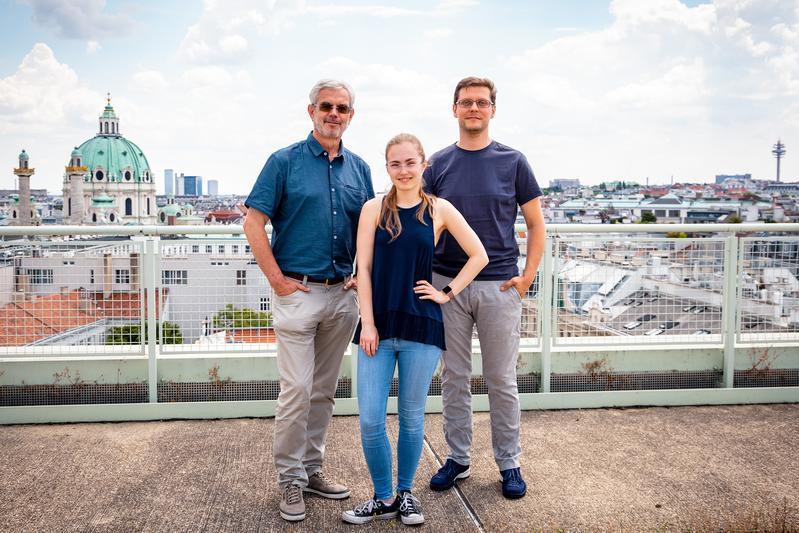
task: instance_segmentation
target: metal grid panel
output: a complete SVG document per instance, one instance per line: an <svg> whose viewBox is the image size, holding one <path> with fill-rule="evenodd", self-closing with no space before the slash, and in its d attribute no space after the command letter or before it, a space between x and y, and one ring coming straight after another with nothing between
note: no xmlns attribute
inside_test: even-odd
<svg viewBox="0 0 799 533"><path fill-rule="evenodd" d="M148 402L148 385L144 383L107 384L80 383L67 385L26 385L0 386L0 406L72 405L99 404L143 403Z"/></svg>
<svg viewBox="0 0 799 533"><path fill-rule="evenodd" d="M231 401L259 400L277 400L280 390L280 382L275 380L253 381L237 381L222 380L209 382L174 382L158 383L158 402L165 402ZM351 398L352 384L349 378L343 377L338 379L334 398Z"/></svg>
<svg viewBox="0 0 799 533"><path fill-rule="evenodd" d="M721 343L725 240L716 238L644 238L610 234L606 238L592 237L562 237L556 239L557 277L555 284L554 341L557 345L593 344L612 344Z"/></svg>
<svg viewBox="0 0 799 533"><path fill-rule="evenodd" d="M741 371L735 371L734 378L734 387L739 388L799 386L799 369L758 369L754 368Z"/></svg>
<svg viewBox="0 0 799 533"><path fill-rule="evenodd" d="M799 237L776 237L774 238L742 238L739 252L740 280L738 287L738 318L737 329L739 342L758 342L767 341L771 343L794 342L799 338Z"/></svg>
<svg viewBox="0 0 799 533"><path fill-rule="evenodd" d="M642 390L716 388L720 386L723 372L715 370L702 371L641 372L612 372L569 374L551 374L551 392L578 392L601 391Z"/></svg>
<svg viewBox="0 0 799 533"><path fill-rule="evenodd" d="M166 353L199 353L212 351L241 352L266 352L275 350L275 335L272 325L272 290L253 257L245 238L235 237L226 239L187 239L161 240L158 284L169 294L169 303L159 323L164 340L162 350Z"/></svg>
<svg viewBox="0 0 799 533"><path fill-rule="evenodd" d="M139 334L144 317L145 294L142 265L142 242L125 239L117 241L85 239L65 241L55 239L48 241L7 241L0 243L0 356L22 356L89 355L99 353L143 354L143 344Z"/></svg>
<svg viewBox="0 0 799 533"><path fill-rule="evenodd" d="M539 391L540 383L540 374L526 374L517 376L518 393L534 393ZM488 394L487 385L483 376L472 376L470 382L470 390L472 394ZM441 396L441 380L440 376L434 376L428 391L428 396ZM395 377L392 381L389 392L389 397L398 397L398 379Z"/></svg>
<svg viewBox="0 0 799 533"><path fill-rule="evenodd" d="M535 346L539 344L538 303L538 299L540 291L540 285L541 275L540 268L533 282L527 292L522 299L521 329L520 334L522 343ZM527 241L525 232L517 232L517 242L520 252L518 263L519 272L522 272L526 263L526 251Z"/></svg>

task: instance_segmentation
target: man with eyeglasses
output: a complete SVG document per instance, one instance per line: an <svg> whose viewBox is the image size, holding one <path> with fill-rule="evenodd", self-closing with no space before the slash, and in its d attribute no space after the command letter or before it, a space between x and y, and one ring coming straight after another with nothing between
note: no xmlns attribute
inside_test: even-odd
<svg viewBox="0 0 799 533"><path fill-rule="evenodd" d="M358 307L352 277L358 219L363 204L374 195L369 166L359 157L344 147L340 139L354 115L354 93L348 84L334 80L321 80L311 89L308 113L313 123L313 130L305 140L277 151L269 157L245 203L248 209L244 229L255 259L268 280L274 294L273 313L277 342L277 363L280 376L280 391L276 408L273 446L274 460L282 495L279 509L281 517L290 522L305 519L304 491L333 499L348 498L350 490L322 474L326 434L332 414L338 374L344 353L352 337L358 318ZM265 230L267 221L272 222L273 232L271 245Z"/></svg>
<svg viewBox="0 0 799 533"><path fill-rule="evenodd" d="M433 155L424 176L429 192L450 201L463 215L480 238L489 256L489 263L468 287L443 308L446 350L442 355L442 394L445 437L450 450L447 462L430 480L431 490L450 489L457 480L469 477L472 440L472 421L470 380L472 372L472 333L476 324L481 350L483 371L489 398L493 453L502 477L502 493L507 498L520 498L526 494L526 485L520 471L520 409L516 376L520 331L522 300L533 281L544 249L545 225L540 202L541 192L529 163L521 152L492 140L489 134L489 124L496 111L496 87L488 78L466 77L456 85L452 110L459 126L459 141ZM445 233L438 241L434 261L433 285L445 288L468 258L452 237ZM517 263L519 254L515 231L518 205L521 209L527 228L526 263L520 276Z"/></svg>

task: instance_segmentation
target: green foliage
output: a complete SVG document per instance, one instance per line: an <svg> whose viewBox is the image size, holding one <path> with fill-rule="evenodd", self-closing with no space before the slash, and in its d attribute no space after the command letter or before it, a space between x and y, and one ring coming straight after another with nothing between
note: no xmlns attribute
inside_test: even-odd
<svg viewBox="0 0 799 533"><path fill-rule="evenodd" d="M727 223L731 223L736 224L742 223L742 219L739 215L735 214L733 214L728 218Z"/></svg>
<svg viewBox="0 0 799 533"><path fill-rule="evenodd" d="M139 324L132 324L128 325L111 327L106 338L106 345L133 345L141 343L141 328ZM183 344L183 337L178 325L172 322L163 322L163 328L156 324L156 341L162 344ZM145 329L144 342L148 342L148 334L146 324ZM162 328L163 330L163 342L161 342Z"/></svg>
<svg viewBox="0 0 799 533"><path fill-rule="evenodd" d="M646 211L643 211L641 216L640 223L645 224L649 224L656 223L657 219L653 212L648 210L644 210Z"/></svg>
<svg viewBox="0 0 799 533"><path fill-rule="evenodd" d="M236 308L231 304L227 304L224 310L220 311L213 317L212 326L214 329L237 328L257 328L270 327L272 324L272 315L268 312L255 311L248 308Z"/></svg>
<svg viewBox="0 0 799 533"><path fill-rule="evenodd" d="M667 238L686 238L688 237L687 233L680 231L671 231L666 234Z"/></svg>

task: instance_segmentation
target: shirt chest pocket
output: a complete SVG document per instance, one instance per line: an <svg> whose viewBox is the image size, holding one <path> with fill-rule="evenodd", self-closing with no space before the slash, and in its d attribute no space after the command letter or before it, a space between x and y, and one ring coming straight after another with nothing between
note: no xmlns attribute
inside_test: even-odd
<svg viewBox="0 0 799 533"><path fill-rule="evenodd" d="M366 200L366 191L361 187L353 185L340 183L336 188L341 206L347 214L348 216L357 218L359 215L362 207Z"/></svg>

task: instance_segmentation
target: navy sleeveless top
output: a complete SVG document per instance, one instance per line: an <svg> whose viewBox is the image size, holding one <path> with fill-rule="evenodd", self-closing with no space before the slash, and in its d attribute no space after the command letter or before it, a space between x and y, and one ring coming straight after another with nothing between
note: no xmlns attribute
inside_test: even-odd
<svg viewBox="0 0 799 533"><path fill-rule="evenodd" d="M387 230L376 227L371 281L374 318L380 340L395 338L432 345L445 350L443 319L440 305L432 300L421 300L413 290L418 280L425 280L432 283L432 269L434 250L434 224L427 210L423 213L425 224L421 224L416 217L418 205L410 208L397 207L403 230L393 242ZM360 321L352 341L357 344L360 340L361 326Z"/></svg>

